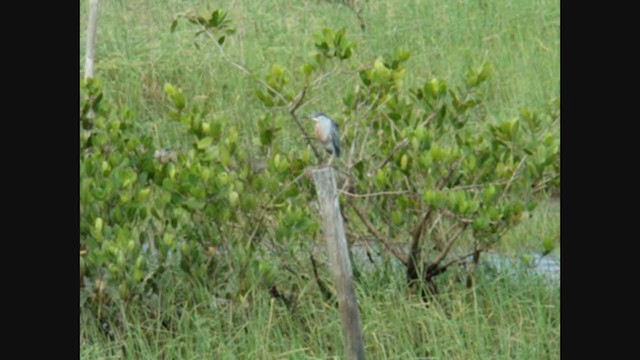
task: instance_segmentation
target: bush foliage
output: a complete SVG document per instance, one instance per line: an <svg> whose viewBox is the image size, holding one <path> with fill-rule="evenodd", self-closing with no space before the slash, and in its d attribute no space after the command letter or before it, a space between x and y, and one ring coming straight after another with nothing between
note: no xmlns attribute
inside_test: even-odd
<svg viewBox="0 0 640 360"><path fill-rule="evenodd" d="M483 101L493 70L490 61L466 70L460 82L431 78L415 89L405 87L406 63L412 53L401 49L363 65L350 62L358 44L349 40L345 30L323 29L314 36L316 51L294 70L274 63L256 72L230 58L224 51L224 44L233 40L233 24L221 10L205 16L192 13L179 14L170 26L173 31L184 17L194 27L199 46L215 46L231 68L244 72L255 84L255 95L265 107L261 117L252 122L259 133L257 140L245 136L241 124L236 124L185 94L177 84L165 84L164 90L171 105L167 117L180 122L191 136L190 149L156 149L152 137L137 127L135 114L104 102L100 80L92 79L81 83L80 144L80 275L81 305L101 308L114 302L125 303L142 299L157 291L158 278L176 270L198 279L219 283L224 297L243 296L251 287L289 287L285 273L319 279L306 264L320 228L315 207L315 192L305 170L323 163L323 154L317 150L300 110L328 76L345 77L342 109L320 109L332 115L340 125L344 155L336 164L349 241L357 246L361 241L376 244L405 268L409 285L436 292L435 278L451 266L478 261L481 253L496 245L504 233L526 218L544 194L559 190L559 99L551 101L547 110L521 109L518 117L497 121L487 119ZM285 147L283 143L284 129L290 129L299 140Z"/></svg>

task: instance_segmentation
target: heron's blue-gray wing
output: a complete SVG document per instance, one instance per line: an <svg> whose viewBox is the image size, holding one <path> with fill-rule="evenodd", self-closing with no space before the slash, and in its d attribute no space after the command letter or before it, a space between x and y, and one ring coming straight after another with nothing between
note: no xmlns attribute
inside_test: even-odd
<svg viewBox="0 0 640 360"><path fill-rule="evenodd" d="M335 156L338 157L340 156L340 140L339 129L338 125L334 122L332 122L331 134L332 144L333 142L333 147L335 150Z"/></svg>

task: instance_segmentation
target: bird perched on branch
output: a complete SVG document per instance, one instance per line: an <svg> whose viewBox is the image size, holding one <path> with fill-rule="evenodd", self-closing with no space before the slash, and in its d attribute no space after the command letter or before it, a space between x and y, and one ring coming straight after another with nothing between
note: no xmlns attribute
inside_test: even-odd
<svg viewBox="0 0 640 360"><path fill-rule="evenodd" d="M329 165L334 157L340 157L340 141L339 128L336 122L331 118L325 114L320 112L317 112L309 116L314 121L314 131L317 138L323 145L325 149L332 157L329 162Z"/></svg>

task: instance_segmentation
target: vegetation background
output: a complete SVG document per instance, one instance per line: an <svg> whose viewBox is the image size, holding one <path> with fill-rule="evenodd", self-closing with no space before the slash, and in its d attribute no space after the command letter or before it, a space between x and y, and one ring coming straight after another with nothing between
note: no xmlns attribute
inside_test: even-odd
<svg viewBox="0 0 640 360"><path fill-rule="evenodd" d="M540 139L547 137L549 146L529 158L544 157L541 180L525 184L545 187L535 194L514 193L513 198L536 204L527 215L506 225L490 251L514 260L506 270L489 264L476 271L474 286L465 287L463 266L439 276L437 295L426 298L415 288L407 286L406 269L379 244L365 254L379 254L369 263L354 254L354 266L359 269L357 288L367 354L370 358L497 359L560 358L560 283L530 271L541 254L559 259L559 173L545 179L549 167L559 167L559 153L551 153L559 141L559 123L547 109L560 95L560 1L543 0L467 1L398 0L382 1L319 1L303 0L241 1L134 0L130 1L101 1L97 40L96 75L100 82L81 86L83 105L101 96L96 121L85 121L81 127L81 290L81 358L342 358L341 319L332 301L322 295L321 283L332 291L328 269L323 260L312 190L305 183L290 191L313 155L288 113L255 94L262 89L258 79L275 80L283 68L282 92L292 91L291 101L303 86L301 66L312 63L314 76L340 68L307 93L300 114L320 110L336 118L344 129L345 144L358 143L360 126L348 101L364 69L370 69L377 59L400 59L404 50L411 54L395 68L385 66L392 74L402 72L402 83L385 88L390 95L440 78L452 90L469 82L469 69L484 69L480 64L491 64L491 78L480 86L482 107L477 116L487 124L503 124L506 119L527 120L527 114L539 114ZM222 51L204 36L194 37L197 27L180 18L173 32L170 27L177 15L193 11L208 17L216 8L224 11L234 32L227 34ZM355 48L348 60L311 61L323 29L343 29ZM80 78L84 67L88 1L80 2ZM371 222L380 229L389 225L382 214L389 204L371 205ZM391 173L377 183L367 183L367 190L400 190ZM390 223L389 238L415 219L406 212ZM353 213L347 212L353 237L366 232ZM158 150L170 148L177 152L176 160L158 163ZM407 153L411 164L421 164L418 155L425 150L419 147ZM248 165L256 163L267 169L258 177ZM236 68L224 56L251 70L251 75ZM381 125L378 130L391 137L394 131ZM397 143L379 149L391 154ZM399 153L396 166L406 172ZM363 123L376 120L377 109ZM428 184L419 175L405 175ZM465 235L459 244L472 245ZM366 149L376 150L375 140Z"/></svg>

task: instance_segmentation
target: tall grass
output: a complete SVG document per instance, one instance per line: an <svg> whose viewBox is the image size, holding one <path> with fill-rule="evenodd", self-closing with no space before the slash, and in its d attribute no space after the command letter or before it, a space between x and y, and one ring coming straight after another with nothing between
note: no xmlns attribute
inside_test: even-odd
<svg viewBox="0 0 640 360"><path fill-rule="evenodd" d="M266 290L260 293L256 287L246 297L233 301L216 298L215 284L204 285L173 279L167 291L148 308L132 307L122 310L120 330L115 330L111 341L100 329L100 323L87 312L81 314L81 358L120 358L124 354L127 358L172 359L210 358L301 359L343 358L340 317L337 309L320 301L315 282L301 283L296 297L297 307L291 313L279 300L271 299ZM436 359L559 359L560 303L559 288L531 275L503 275L486 270L480 272L477 287L469 290L455 281L455 276L448 276L448 288L428 305L406 292L404 281L358 283L357 289L362 318L366 349L370 358L399 359L429 358Z"/></svg>
<svg viewBox="0 0 640 360"><path fill-rule="evenodd" d="M358 41L355 63L370 63L377 57L391 52L396 48L408 49L414 54L407 66L408 86L435 76L458 82L466 66L477 66L486 58L495 64L495 74L486 102L490 117L502 118L515 116L520 107L540 108L550 99L559 95L559 0L514 0L494 2L478 0L454 1L416 0L396 1L368 1L363 14L368 26L365 32L361 31L355 15L346 7L335 2L315 0L276 0L272 1L226 0L220 1L135 0L131 1L102 1L99 25L96 74L106 80L106 95L121 105L130 107L161 145L175 145L177 128L168 121L162 86L167 81L185 89L190 96L199 96L214 110L243 125L243 129L251 134L255 126L255 117L265 111L254 96L255 84L222 60L215 48L206 44L198 51L193 44L192 28L182 23L173 35L168 31L173 15L192 9L203 11L219 8L226 9L239 31L225 46L229 54L260 74L276 62L295 72L313 49L312 34L326 27L333 28L346 27L351 38ZM334 114L341 108L341 97L345 94L344 78L334 77L319 91L312 94L310 107ZM81 54L84 54L87 1L81 3Z"/></svg>

